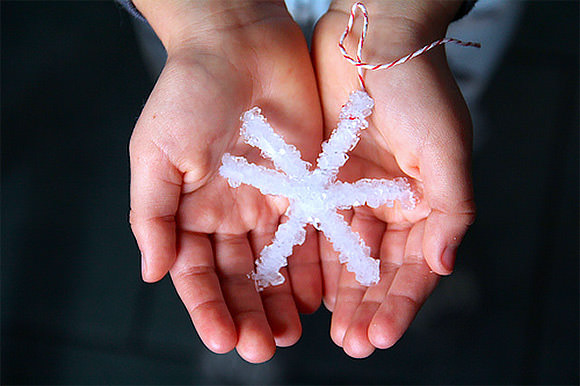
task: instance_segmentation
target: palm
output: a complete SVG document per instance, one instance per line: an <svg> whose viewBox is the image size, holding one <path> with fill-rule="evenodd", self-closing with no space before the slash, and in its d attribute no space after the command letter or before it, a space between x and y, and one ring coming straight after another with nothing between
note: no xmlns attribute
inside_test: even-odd
<svg viewBox="0 0 580 386"><path fill-rule="evenodd" d="M278 132L300 149L304 158L312 160L318 151L321 135L321 120L314 77L305 43L300 31L288 18L258 22L248 27L245 36L254 36L257 40L247 47L241 41L231 48L235 53L200 55L199 50L185 50L170 58L138 122L131 143L132 178L132 225L141 249L154 262L147 267L148 280L157 280L169 270L175 286L190 314L197 330L205 344L215 352L226 352L235 347L243 358L253 362L268 360L277 345L286 346L295 343L301 332L298 311L313 311L319 304L321 291L317 241L311 232L304 245L295 249L287 270L283 272L287 279L284 285L257 292L253 282L247 275L252 271L257 253L271 241L287 205L282 199L262 196L256 189L246 186L233 189L216 173L222 156L225 152L246 156L251 162L264 163L257 151L242 143L239 134L241 112L259 105Z"/></svg>
<svg viewBox="0 0 580 386"><path fill-rule="evenodd" d="M371 249L371 255L381 259L381 281L373 287L363 287L356 282L353 275L341 267L330 244L321 238L321 254L324 283L324 298L326 306L333 311L331 334L333 340L351 356L362 357L370 355L376 347L388 348L399 339L437 283L437 273L446 274L451 270L441 264L441 249L450 243L458 243L473 215L469 178L469 118L460 94L446 66L443 52L437 52L417 59L393 70L365 74L366 89L376 102L368 130L363 133L340 177L347 180L371 177L389 178L406 175L422 195L419 206L411 211L394 208L358 208L346 214L354 231L358 232ZM335 43L343 30L347 15L332 10L319 23L315 35L313 52L325 120L325 138L337 120L339 108L353 89L359 88L356 71L340 54ZM373 63L393 60L416 49L412 47L406 50L396 46L391 51L386 39L376 39L382 42L378 49L372 50L373 35L370 34L365 59ZM374 31L383 31L380 20L372 25ZM456 194L447 194L447 189L457 189ZM448 165L454 163L460 166L459 171ZM347 41L353 53L355 43ZM452 202L456 196L464 201Z"/></svg>

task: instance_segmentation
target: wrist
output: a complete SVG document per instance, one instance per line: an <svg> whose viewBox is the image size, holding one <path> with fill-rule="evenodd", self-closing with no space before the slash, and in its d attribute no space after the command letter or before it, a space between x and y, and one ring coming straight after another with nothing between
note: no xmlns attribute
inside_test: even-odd
<svg viewBox="0 0 580 386"><path fill-rule="evenodd" d="M162 42L169 54L185 46L198 46L205 47L217 45L230 35L229 32L240 30L259 22L270 18L288 16L283 0L240 0L236 1L220 0L201 0L197 1L177 0L132 0L136 7L148 21Z"/></svg>
<svg viewBox="0 0 580 386"><path fill-rule="evenodd" d="M432 30L437 31L442 29L445 30L463 4L464 0L365 0L363 2L371 15L378 17L387 17L402 20L406 20L420 26L426 30ZM349 13L354 1L352 0L333 0L330 9L333 10L338 10Z"/></svg>
<svg viewBox="0 0 580 386"><path fill-rule="evenodd" d="M445 36L448 25L454 18L462 4L462 0L364 0L364 4L368 10L370 27L363 52L364 60L371 63L380 62L388 62L399 58L433 41ZM354 0L333 0L329 10L346 14L350 14ZM354 47L360 35L360 30L362 23L356 21L348 44L352 47L349 51L354 52Z"/></svg>

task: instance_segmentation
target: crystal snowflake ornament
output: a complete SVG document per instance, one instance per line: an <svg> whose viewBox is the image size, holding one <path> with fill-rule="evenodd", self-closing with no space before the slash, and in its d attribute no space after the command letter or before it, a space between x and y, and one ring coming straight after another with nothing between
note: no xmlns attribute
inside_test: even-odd
<svg viewBox="0 0 580 386"><path fill-rule="evenodd" d="M267 286L281 284L285 280L279 271L285 266L294 246L303 244L306 236L305 225L311 224L325 235L339 254L340 263L346 263L347 271L354 272L359 283L369 286L379 282L379 261L370 256L370 249L337 211L363 205L376 208L382 205L393 206L395 201L399 201L403 208L413 209L416 203L416 199L406 178L384 179L362 179L354 183L337 182L337 174L348 158L347 152L353 149L358 142L360 131L368 127L367 118L370 114L375 102L365 91L354 91L340 111L338 126L323 145L317 161L317 168L311 171L311 164L301 159L301 154L294 146L286 143L269 125L257 106L242 115L241 133L246 143L260 149L263 157L270 159L277 170L249 163L245 158L224 154L219 172L228 182L231 187L237 187L242 183L258 188L262 194L283 196L289 199L289 206L286 212L287 220L279 226L272 243L263 248L256 262L256 270L251 274L260 290Z"/></svg>

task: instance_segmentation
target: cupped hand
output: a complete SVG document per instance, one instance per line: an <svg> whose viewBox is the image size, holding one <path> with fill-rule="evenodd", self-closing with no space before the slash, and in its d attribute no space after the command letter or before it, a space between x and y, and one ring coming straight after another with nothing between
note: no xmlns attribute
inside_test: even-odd
<svg viewBox="0 0 580 386"><path fill-rule="evenodd" d="M290 346L302 335L298 312L312 312L319 306L321 295L321 281L317 237L311 228L305 243L295 249L284 272L285 284L257 292L253 280L248 277L259 251L271 241L287 206L283 199L264 196L255 188L245 185L233 190L217 173L222 155L227 152L245 156L251 163L265 163L257 150L243 143L239 134L241 113L254 106L260 106L267 119L288 142L298 147L305 159L314 160L321 142L322 122L315 80L306 44L299 28L291 19L282 4L261 4L259 10L236 3L236 9L216 10L218 2L206 2L207 17L178 28L178 34L167 33L166 19L147 7L162 7L165 2L151 2L140 8L153 26L168 50L167 63L139 118L130 143L131 173L131 225L142 254L142 274L145 281L153 282L161 279L168 271L202 341L214 352L224 353L236 348L240 356L251 362L262 362L272 357L276 346ZM190 8L198 3L180 3L175 15L181 24ZM204 23L215 23L204 29Z"/></svg>
<svg viewBox="0 0 580 386"><path fill-rule="evenodd" d="M406 175L420 196L420 204L414 210L380 207L376 209L360 207L344 214L346 218L371 248L372 255L381 260L381 280L376 286L362 287L339 263L330 243L321 236L320 241L325 306L332 311L331 337L349 356L367 357L377 348L389 348L402 336L426 299L436 286L439 276L452 273L457 248L474 217L474 207L470 171L471 141L471 122L465 104L446 63L444 51L439 48L390 70L365 73L366 89L375 102L369 128L363 134L339 178L353 181L364 177L385 178ZM369 32L363 51L363 60L375 64L396 60L443 36L452 12L446 18L442 8L434 12L421 13L421 7L432 5L436 2L378 2L367 1L370 18ZM337 1L318 24L313 41L313 56L323 108L325 138L336 125L339 110L351 91L360 88L355 67L344 59L337 47L337 42L346 25L351 3ZM362 23L359 19L346 43L348 51L354 54ZM415 7L411 12L407 6Z"/></svg>

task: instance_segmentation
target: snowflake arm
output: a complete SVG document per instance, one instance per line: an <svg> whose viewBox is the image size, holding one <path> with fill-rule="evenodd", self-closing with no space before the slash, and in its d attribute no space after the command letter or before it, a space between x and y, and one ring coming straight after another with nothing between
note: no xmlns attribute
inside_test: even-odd
<svg viewBox="0 0 580 386"><path fill-rule="evenodd" d="M259 257L256 262L256 272L252 274L252 278L256 281L257 288L260 290L270 285L275 285L282 284L285 280L284 276L279 272L281 268L287 265L287 259L292 253L294 245L300 245L305 242L306 232L305 227L307 222L298 216L290 215L287 221L279 226L275 234L273 242L262 250Z"/></svg>
<svg viewBox="0 0 580 386"><path fill-rule="evenodd" d="M272 160L276 168L284 172L290 177L301 178L309 173L310 163L306 162L301 159L301 154L294 145L287 144L281 136L275 133L273 129L262 114L260 108L254 107L242 115L242 126L241 133L246 143L260 149L264 157Z"/></svg>
<svg viewBox="0 0 580 386"><path fill-rule="evenodd" d="M360 131L368 128L368 123L366 119L371 113L374 102L366 92L360 91L355 91L350 95L349 100L341 109L337 126L326 143L322 143L322 151L317 160L317 166L327 177L329 181L333 180L337 174L340 167L344 165L348 158L347 152L353 149L359 141L359 137Z"/></svg>
<svg viewBox="0 0 580 386"><path fill-rule="evenodd" d="M354 183L347 183L337 182L329 187L330 196L333 201L333 205L341 209L346 209L355 206L367 205L372 208L376 208L383 205L393 207L395 201L399 201L401 205L404 209L413 209L416 204L416 198L411 191L411 187L405 178L396 178L392 180L384 179L362 179Z"/></svg>
<svg viewBox="0 0 580 386"><path fill-rule="evenodd" d="M237 187L242 183L250 185L259 189L262 194L271 195L287 195L289 190L292 188L288 177L279 172L259 165L251 164L243 157L237 157L227 153L222 157L222 164L219 169L219 174L227 179L230 187Z"/></svg>
<svg viewBox="0 0 580 386"><path fill-rule="evenodd" d="M228 154L224 155L219 173L228 179L229 186L236 187L243 183L257 187L264 194L283 196L289 199L290 207L287 211L288 220L279 226L272 243L264 248L256 262L256 269L252 276L259 290L270 285L277 285L284 282L284 278L278 271L287 264L287 259L292 253L293 247L303 243L306 235L305 226L311 224L324 233L339 254L340 261L347 264L347 270L355 273L358 281L364 285L371 285L379 281L379 261L370 257L370 249L336 211L357 206L368 205L374 208L384 204L393 206L395 200L400 201L404 208L412 208L415 204L415 198L410 186L405 179L385 180L364 179L354 183L344 183L336 180L337 171L348 159L346 153L358 143L360 131L368 126L366 119L370 114L374 102L364 91L355 91L341 110L339 124L324 147L318 159L317 169L309 171L310 164L300 159L300 152L293 146L285 143L282 137L275 133L257 107L245 113L242 118L242 135L247 143L261 149L263 156L272 160L279 172L249 163L242 157L235 157Z"/></svg>
<svg viewBox="0 0 580 386"><path fill-rule="evenodd" d="M353 232L351 228L340 214L333 212L326 212L320 219L319 229L323 232L326 238L332 243L333 247L339 254L339 261L346 264L346 269L350 272L354 272L356 276L356 280L363 285L369 286L378 283L380 276L380 261L370 257L370 249L364 242L357 233Z"/></svg>

